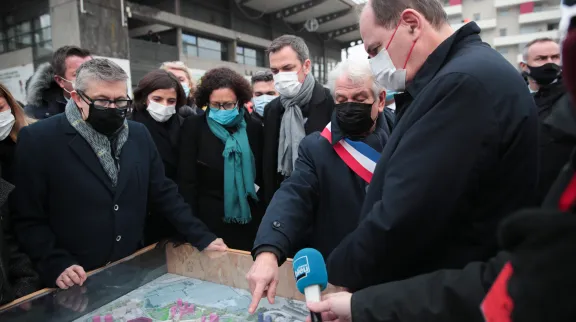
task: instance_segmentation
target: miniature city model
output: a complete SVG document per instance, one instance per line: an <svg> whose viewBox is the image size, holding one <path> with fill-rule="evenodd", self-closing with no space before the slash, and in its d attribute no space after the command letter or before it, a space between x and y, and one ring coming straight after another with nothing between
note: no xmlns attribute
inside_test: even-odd
<svg viewBox="0 0 576 322"><path fill-rule="evenodd" d="M274 304L270 304L267 299L261 300L257 312L251 316L248 312L248 307L251 301L251 296L245 274L254 262L249 253L233 250L223 253L201 253L190 246L184 245L176 248L170 246L166 247L167 273L152 281L106 305L77 319L76 322L240 322L248 321L267 322L290 322L305 321L309 313L305 304L303 295L296 290L291 259L280 267L276 299ZM330 285L326 292L334 292L335 288Z"/></svg>

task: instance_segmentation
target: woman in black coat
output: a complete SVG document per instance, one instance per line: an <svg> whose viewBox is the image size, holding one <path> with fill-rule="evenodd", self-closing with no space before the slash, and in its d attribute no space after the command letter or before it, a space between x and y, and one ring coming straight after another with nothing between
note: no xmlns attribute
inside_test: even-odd
<svg viewBox="0 0 576 322"><path fill-rule="evenodd" d="M254 240L263 212L260 208L257 195L259 188L256 183L260 173L261 157L260 146L262 126L253 120L243 106L252 99L251 85L240 75L228 68L217 68L207 72L203 77L195 93L195 98L198 106L208 106L204 115L192 116L186 119L182 128L179 173L179 185L181 194L192 207L196 214L214 233L223 238L229 247L248 251L252 248Z"/></svg>
<svg viewBox="0 0 576 322"><path fill-rule="evenodd" d="M179 107L186 105L186 96L178 79L168 71L158 69L146 74L139 83L134 92L134 98L132 120L144 124L152 136L163 162L166 176L175 181L179 159L179 148L180 128L184 119L178 114ZM168 238L177 236L175 227L169 223L165 217L149 213L145 226L144 241L146 245Z"/></svg>
<svg viewBox="0 0 576 322"><path fill-rule="evenodd" d="M14 156L14 149L18 134L21 128L34 121L26 117L23 109L6 88L0 83L0 209L0 306L17 298L24 296L37 290L41 287L38 274L34 270L32 264L28 256L21 252L13 235L10 220L10 208L7 202L9 195L14 188L12 184L12 168Z"/></svg>

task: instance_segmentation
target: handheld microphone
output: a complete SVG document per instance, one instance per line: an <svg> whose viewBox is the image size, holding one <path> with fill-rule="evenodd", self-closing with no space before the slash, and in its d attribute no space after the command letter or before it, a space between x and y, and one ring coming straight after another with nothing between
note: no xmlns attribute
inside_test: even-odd
<svg viewBox="0 0 576 322"><path fill-rule="evenodd" d="M293 269L297 287L300 292L304 294L307 302L320 302L321 298L321 292L326 289L328 282L327 272L323 256L320 252L315 249L309 248L301 249L294 257L293 262ZM320 313L311 313L312 322L322 321Z"/></svg>

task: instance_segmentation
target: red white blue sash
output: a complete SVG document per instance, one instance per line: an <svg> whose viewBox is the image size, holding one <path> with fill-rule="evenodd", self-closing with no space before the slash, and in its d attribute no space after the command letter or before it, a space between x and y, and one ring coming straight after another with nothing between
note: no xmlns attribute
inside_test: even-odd
<svg viewBox="0 0 576 322"><path fill-rule="evenodd" d="M368 183L371 181L376 164L381 154L379 153L368 145L362 142L354 141L345 138L332 145L335 151L348 167ZM332 143L331 123L330 122L322 132L321 135L331 143Z"/></svg>

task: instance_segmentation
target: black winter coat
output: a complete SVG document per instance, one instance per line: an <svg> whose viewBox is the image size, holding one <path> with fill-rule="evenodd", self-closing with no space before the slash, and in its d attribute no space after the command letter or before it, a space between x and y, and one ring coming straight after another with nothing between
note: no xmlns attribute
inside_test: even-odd
<svg viewBox="0 0 576 322"><path fill-rule="evenodd" d="M0 179L0 305L5 304L15 299L36 291L41 288L40 278L33 268L32 263L27 255L21 252L19 245L14 236L11 225L9 208L7 204L8 197L14 187L4 179Z"/></svg>
<svg viewBox="0 0 576 322"><path fill-rule="evenodd" d="M217 238L191 212L189 207L178 193L177 185L165 176L162 161L148 130L141 124L128 120L129 136L121 151L118 162L120 171L117 186L113 188L110 180L89 144L71 125L63 113L26 127L20 131L15 157L16 199L18 214L14 216L15 231L23 250L29 254L46 286L54 286L57 277L67 268L76 263L88 271L132 254L142 245L144 223L148 209L164 215L173 223L192 245L202 250Z"/></svg>
<svg viewBox="0 0 576 322"><path fill-rule="evenodd" d="M576 127L573 127L571 123L576 116L576 106L571 101L570 97L561 81L560 81L549 86L541 88L538 92L534 94L534 99L538 108L538 112L540 125L539 150L540 163L539 168L539 180L536 198L534 201L536 206L541 204L565 163L569 158L576 144Z"/></svg>
<svg viewBox="0 0 576 322"><path fill-rule="evenodd" d="M180 190L184 198L191 206L195 213L218 237L223 238L225 242L230 248L250 251L259 225L262 218L263 212L259 202L249 199L251 206L252 221L247 224L231 224L223 222L224 216L224 159L222 155L224 148L224 143L211 132L206 119L207 114L188 117L182 126L179 171L178 182ZM246 124L246 130L250 146L254 157L256 169L255 179L256 185L260 186L260 172L262 156L261 152L262 126L251 119L250 115L245 115Z"/></svg>
<svg viewBox="0 0 576 322"><path fill-rule="evenodd" d="M285 179L278 171L278 155L279 135L282 117L284 113L285 109L282 105L279 97L272 101L265 107L264 118L262 178L263 182L264 202L268 204L281 183ZM334 107L334 103L329 90L323 87L320 83L316 82L313 91L312 98L307 106L302 107L302 111L303 115L307 120L304 126L307 135L317 131L321 131L330 121Z"/></svg>
<svg viewBox="0 0 576 322"><path fill-rule="evenodd" d="M312 247L319 250L326 259L334 248L358 225L359 215L368 185L365 181L349 168L334 150L333 146L318 131L304 138L299 146L298 157L292 175L283 182L274 196L260 227L254 245L254 258L261 252L267 251L275 253L281 265L287 257L291 257L303 247ZM362 141L380 153L387 142L388 136L382 128L376 127L376 131ZM332 123L332 142L336 143L343 137L334 117Z"/></svg>
<svg viewBox="0 0 576 322"><path fill-rule="evenodd" d="M131 116L133 121L144 124L148 130L157 148L163 163L166 177L176 182L178 169L179 154L180 128L185 119L179 113L172 116L170 119L163 123L158 122L153 119L146 110L140 111L135 110ZM144 241L146 245L152 244L165 239L174 239L181 240L182 238L177 232L176 227L170 223L168 219L160 214L150 211L146 219L144 235Z"/></svg>
<svg viewBox="0 0 576 322"><path fill-rule="evenodd" d="M402 95L396 95L397 110L395 127L378 163L362 209L359 226L332 252L327 262L329 280L332 284L356 290L380 283L402 279L444 268L462 269L468 262L488 260L497 253L497 225L506 215L529 204L536 188L538 167L537 118L535 104L518 72L497 52L481 41L479 36L480 28L472 21L459 29L432 53Z"/></svg>

